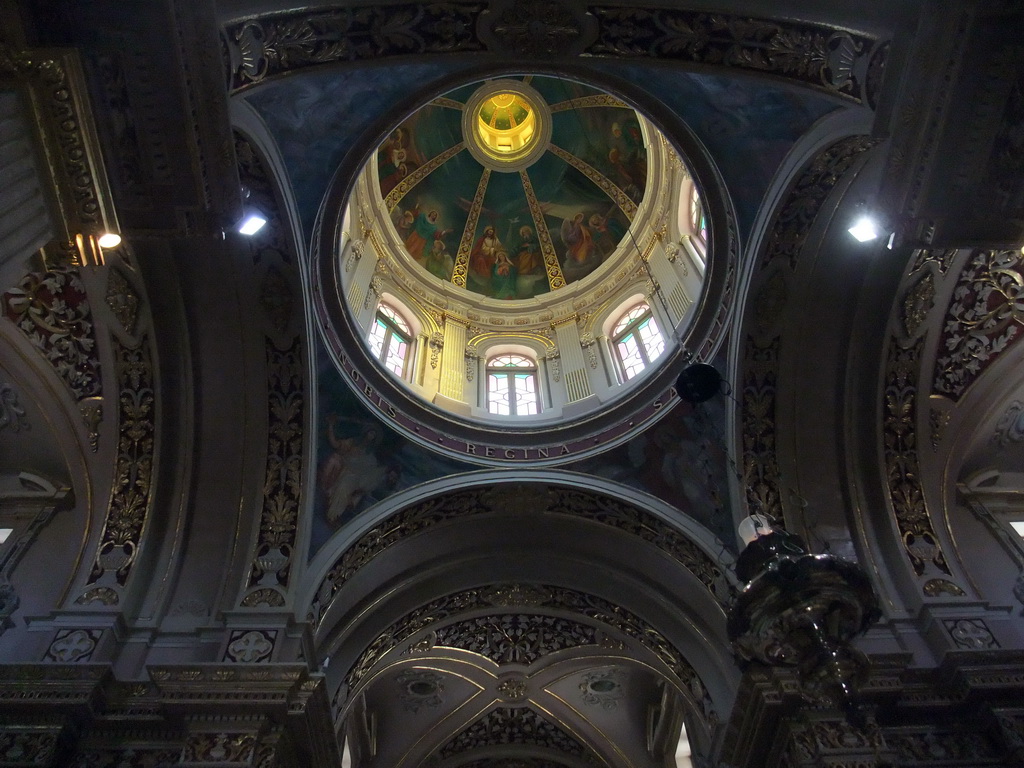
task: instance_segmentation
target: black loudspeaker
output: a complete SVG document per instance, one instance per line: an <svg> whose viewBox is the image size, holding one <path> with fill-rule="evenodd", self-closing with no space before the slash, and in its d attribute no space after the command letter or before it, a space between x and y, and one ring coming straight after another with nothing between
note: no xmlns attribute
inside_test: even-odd
<svg viewBox="0 0 1024 768"><path fill-rule="evenodd" d="M712 365L704 363L696 363L688 366L680 373L675 385L678 394L685 401L691 404L701 403L720 393L722 388L722 378L718 371Z"/></svg>

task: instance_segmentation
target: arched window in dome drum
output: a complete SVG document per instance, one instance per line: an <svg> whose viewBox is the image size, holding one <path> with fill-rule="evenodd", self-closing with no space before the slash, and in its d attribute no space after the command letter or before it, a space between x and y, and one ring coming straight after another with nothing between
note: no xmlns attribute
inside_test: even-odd
<svg viewBox="0 0 1024 768"><path fill-rule="evenodd" d="M382 303L378 307L375 318L367 339L372 353L382 365L400 378L404 378L412 336L409 325L397 311L386 304Z"/></svg>
<svg viewBox="0 0 1024 768"><path fill-rule="evenodd" d="M513 354L502 354L489 359L487 363L487 408L489 413L500 415L537 415L540 409L536 363L525 356Z"/></svg>
<svg viewBox="0 0 1024 768"><path fill-rule="evenodd" d="M702 250L706 250L707 236L707 223L703 205L698 192L696 186L692 186L690 194L690 221L694 238L703 247Z"/></svg>
<svg viewBox="0 0 1024 768"><path fill-rule="evenodd" d="M612 332L612 342L625 380L631 379L660 357L665 349L665 342L649 305L641 302L628 310L616 324Z"/></svg>

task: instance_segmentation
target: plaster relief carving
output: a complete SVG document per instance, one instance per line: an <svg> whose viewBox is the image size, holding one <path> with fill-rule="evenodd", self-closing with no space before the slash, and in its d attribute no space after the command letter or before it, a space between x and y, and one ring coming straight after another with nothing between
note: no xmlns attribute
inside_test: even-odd
<svg viewBox="0 0 1024 768"><path fill-rule="evenodd" d="M32 428L28 422L25 409L20 405L17 391L11 384L3 383L0 387L0 431L6 429L16 433L22 430L28 431Z"/></svg>
<svg viewBox="0 0 1024 768"><path fill-rule="evenodd" d="M148 339L144 337L137 348L128 348L114 341L114 351L119 385L118 406L118 422L120 426L115 467L115 479L99 548L87 583L93 585L106 576L102 585L116 589L124 586L134 563L149 510L155 448L155 412L154 373L150 356Z"/></svg>
<svg viewBox="0 0 1024 768"><path fill-rule="evenodd" d="M972 255L961 272L945 317L943 334L938 346L940 353L936 361L933 390L957 400L992 363L1023 335L1024 311L1021 307L1021 297L1024 291L1024 259L1019 249L999 251L978 250Z"/></svg>
<svg viewBox="0 0 1024 768"><path fill-rule="evenodd" d="M77 663L89 661L102 634L102 630L97 629L93 630L78 629L66 630L57 631L55 638L47 650L44 661L51 661L63 663Z"/></svg>
<svg viewBox="0 0 1024 768"><path fill-rule="evenodd" d="M109 269L107 281L106 303L127 334L134 335L137 320L140 301L137 293L122 271L114 266Z"/></svg>
<svg viewBox="0 0 1024 768"><path fill-rule="evenodd" d="M273 651L277 631L269 630L236 630L231 633L223 660L240 663L252 663L269 662Z"/></svg>

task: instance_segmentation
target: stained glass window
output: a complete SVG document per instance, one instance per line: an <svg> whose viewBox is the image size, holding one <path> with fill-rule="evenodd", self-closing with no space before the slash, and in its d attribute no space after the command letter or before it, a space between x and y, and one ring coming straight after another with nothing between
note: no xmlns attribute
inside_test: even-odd
<svg viewBox="0 0 1024 768"><path fill-rule="evenodd" d="M490 359L487 365L487 402L488 412L499 415L534 415L539 413L539 396L537 382L537 368L535 362L524 356L513 354L503 354Z"/></svg>
<svg viewBox="0 0 1024 768"><path fill-rule="evenodd" d="M665 349L665 342L648 304L642 302L626 312L613 329L612 339L625 379L631 379L660 357Z"/></svg>
<svg viewBox="0 0 1024 768"><path fill-rule="evenodd" d="M412 334L408 324L394 309L385 304L379 304L374 323L369 332L368 341L372 354L388 369L400 378L404 376Z"/></svg>

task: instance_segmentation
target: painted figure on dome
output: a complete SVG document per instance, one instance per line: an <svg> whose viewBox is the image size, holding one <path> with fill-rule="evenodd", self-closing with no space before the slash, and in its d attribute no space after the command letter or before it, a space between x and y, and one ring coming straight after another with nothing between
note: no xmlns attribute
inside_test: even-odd
<svg viewBox="0 0 1024 768"><path fill-rule="evenodd" d="M425 213L421 212L418 202L412 212L414 220L411 230L405 239L404 244L410 255L422 266L425 262L427 253L432 250L434 241L443 239L451 230L442 230L438 223L439 213L435 208Z"/></svg>
<svg viewBox="0 0 1024 768"><path fill-rule="evenodd" d="M427 256L424 265L429 272L442 280L446 281L451 279L454 268L454 261L448 252L445 244L443 240L434 240L433 247Z"/></svg>
<svg viewBox="0 0 1024 768"><path fill-rule="evenodd" d="M566 249L566 258L577 264L588 261L594 246L592 234L584 222L585 214L579 211L571 220L564 219L561 228L561 237Z"/></svg>
<svg viewBox="0 0 1024 768"><path fill-rule="evenodd" d="M619 221L610 215L603 215L599 213L593 213L588 221L595 246L603 258L611 254L621 241L625 233Z"/></svg>
<svg viewBox="0 0 1024 768"><path fill-rule="evenodd" d="M497 250L495 259L495 263L492 267L492 289L494 298L503 299L517 299L517 280L518 272L505 250Z"/></svg>
<svg viewBox="0 0 1024 768"><path fill-rule="evenodd" d="M492 276L492 268L497 260L497 254L499 250L503 251L504 247L497 236L495 226L487 225L484 229L483 233L477 240L472 249L469 260L469 270L472 277L488 289ZM485 291L486 293L490 293L489 289Z"/></svg>

